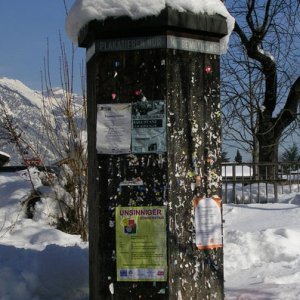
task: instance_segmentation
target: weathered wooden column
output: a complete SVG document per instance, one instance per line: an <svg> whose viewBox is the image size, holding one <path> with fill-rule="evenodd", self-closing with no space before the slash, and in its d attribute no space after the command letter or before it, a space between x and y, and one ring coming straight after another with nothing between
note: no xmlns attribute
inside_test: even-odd
<svg viewBox="0 0 300 300"><path fill-rule="evenodd" d="M219 68L220 39L227 34L226 19L221 16L196 15L188 12L179 12L166 7L160 15L132 21L129 17L109 18L103 21L93 21L83 28L79 37L79 45L87 49L89 194L90 278L90 299L224 299L221 202L219 197L221 188L220 145Z"/></svg>

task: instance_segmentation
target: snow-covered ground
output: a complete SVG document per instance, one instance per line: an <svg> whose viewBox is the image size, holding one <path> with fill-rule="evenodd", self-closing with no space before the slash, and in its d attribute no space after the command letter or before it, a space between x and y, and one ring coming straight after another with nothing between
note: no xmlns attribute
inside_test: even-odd
<svg viewBox="0 0 300 300"><path fill-rule="evenodd" d="M284 203L276 204L227 205L224 205L224 217L226 221L224 230L225 236L225 276L226 300L231 300L235 299L244 300L266 300L270 299L275 300L300 300L300 206L294 204ZM291 199L291 194L286 196ZM294 198L300 197L294 194Z"/></svg>
<svg viewBox="0 0 300 300"><path fill-rule="evenodd" d="M27 171L21 171L14 173L0 173L0 300L61 300L65 299L76 300L88 300L88 245L82 242L79 236L69 235L62 232L49 225L54 207L47 197L47 187L43 186L37 175L37 171L33 170L32 176L35 187L44 192L43 203L37 203L37 215L33 220L24 218L24 209L20 203L27 198L31 190L31 185L28 179Z"/></svg>
<svg viewBox="0 0 300 300"><path fill-rule="evenodd" d="M42 203L37 203L37 213L33 220L24 218L24 212L20 203L29 195L31 187L26 170L13 173L0 173L0 300L88 300L88 245L80 240L79 236L68 235L57 230L48 224L50 219L49 214L53 211L53 207L47 196L47 187L43 187L36 171L32 172L35 186L45 194ZM300 205L300 195L293 193L280 198L281 203L273 204L231 205L224 205L225 233L225 278L226 300L269 300L292 300L300 299Z"/></svg>

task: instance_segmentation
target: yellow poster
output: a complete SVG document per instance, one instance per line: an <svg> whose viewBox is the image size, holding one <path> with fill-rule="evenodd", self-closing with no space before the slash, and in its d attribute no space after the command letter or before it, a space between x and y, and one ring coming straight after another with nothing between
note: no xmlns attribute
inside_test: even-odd
<svg viewBox="0 0 300 300"><path fill-rule="evenodd" d="M166 214L165 207L155 206L149 207L116 207L116 243L117 265L117 281L167 281L167 265L166 230Z"/></svg>

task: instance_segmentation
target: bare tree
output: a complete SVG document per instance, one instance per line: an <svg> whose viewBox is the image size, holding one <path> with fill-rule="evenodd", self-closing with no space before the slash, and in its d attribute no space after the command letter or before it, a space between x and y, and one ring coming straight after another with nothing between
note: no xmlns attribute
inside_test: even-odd
<svg viewBox="0 0 300 300"><path fill-rule="evenodd" d="M45 168L45 162L48 159L40 152L39 145L34 139L30 138L27 131L30 128L24 127L15 120L14 115L11 111L9 105L0 96L0 124L1 136L4 141L13 145L20 158L19 160L28 166L27 161L28 156L39 158L40 162L39 164L45 171L42 176L47 185L51 186L56 195L53 201L57 201L59 210L54 218L59 229L75 234L80 234L85 241L87 237L87 163L86 140L86 104L84 84L85 83L83 67L81 69L82 89L82 95L78 96L73 92L74 72L73 68L75 55L75 49L73 45L71 47L70 61L66 53L65 46L60 39L61 50L60 67L61 88L54 88L51 82L50 57L48 52L45 61L44 70L42 78L43 88L43 108L40 117L42 121L44 135L43 140L39 142L46 144L50 151L56 158L60 171L58 178ZM31 213L32 204L41 196L33 182L29 168L27 170L32 189L30 197L22 204L26 205L27 211Z"/></svg>
<svg viewBox="0 0 300 300"><path fill-rule="evenodd" d="M43 108L42 117L45 130L51 149L55 152L61 171L61 177L65 188L71 196L71 203L65 203L66 216L61 219L61 228L69 232L80 234L83 239L87 240L87 162L86 139L86 107L84 71L83 67L81 68L82 88L82 94L79 98L74 92L74 71L75 49L71 44L71 54L68 58L65 45L60 37L61 52L60 65L61 91L57 91L52 85L50 65L49 46L44 63L44 69L42 78L43 88Z"/></svg>
<svg viewBox="0 0 300 300"><path fill-rule="evenodd" d="M223 59L224 72L223 77L223 102L224 122L223 126L225 139L236 141L240 148L251 153L254 162L276 162L278 158L278 146L283 134L291 125L296 120L298 105L300 98L300 77L296 78L298 72L297 65L298 58L297 51L297 43L299 43L299 1L295 0L234 0L226 2L229 10L236 19L235 27L229 52Z"/></svg>
<svg viewBox="0 0 300 300"><path fill-rule="evenodd" d="M56 157L60 172L58 180L50 174L45 174L48 185L52 185L53 189L56 193L56 200L59 204L58 223L58 228L73 234L80 234L83 240L87 240L88 230L87 209L87 162L86 139L86 108L85 85L85 72L83 62L80 67L80 71L76 72L74 67L76 55L76 49L74 45L70 43L70 51L66 51L66 47L60 35L60 70L51 70L50 51L49 43L47 41L47 54L44 60L44 67L41 73L43 108L41 113L41 117L47 144ZM16 147L24 162L25 161L24 152L30 150L32 156L41 157L41 165L44 165L45 157L41 156L37 148L38 144L26 138L26 128L21 128L15 122L12 114L10 114L5 102L0 98L0 136L6 142L13 143ZM79 96L74 93L74 84L75 72L81 75L81 95ZM53 72L59 72L60 78L60 89L57 88L52 85L52 76ZM38 194L34 186L33 182L30 177L33 193ZM63 1L64 6L67 14L66 2ZM59 190L62 185L64 191ZM28 174L30 178L29 170Z"/></svg>
<svg viewBox="0 0 300 300"><path fill-rule="evenodd" d="M14 144L18 153L24 165L26 161L25 155L29 150L34 156L38 156L36 148L32 144L27 141L26 137L24 137L23 130L16 124L12 115L10 114L6 104L0 95L0 126L3 137L7 142ZM29 180L31 185L33 194L38 195L38 193L31 178L31 174L28 168L27 168Z"/></svg>

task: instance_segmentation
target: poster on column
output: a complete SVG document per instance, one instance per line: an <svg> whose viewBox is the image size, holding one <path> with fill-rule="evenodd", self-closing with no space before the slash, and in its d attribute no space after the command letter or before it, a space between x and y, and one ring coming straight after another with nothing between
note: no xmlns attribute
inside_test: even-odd
<svg viewBox="0 0 300 300"><path fill-rule="evenodd" d="M161 100L156 100L154 101L141 101L133 104L132 111L132 153L160 153L166 151L166 120L165 101Z"/></svg>
<svg viewBox="0 0 300 300"><path fill-rule="evenodd" d="M99 104L97 107L97 152L100 154L125 154L130 153L131 149L131 104Z"/></svg>
<svg viewBox="0 0 300 300"><path fill-rule="evenodd" d="M196 245L199 250L220 248L223 246L222 241L222 227L221 198L217 197L210 198L194 198L195 220Z"/></svg>
<svg viewBox="0 0 300 300"><path fill-rule="evenodd" d="M115 215L116 221L116 244L117 266L117 281L167 281L167 261L166 238L166 214L165 207L155 206L149 207L117 207Z"/></svg>

